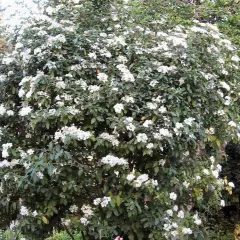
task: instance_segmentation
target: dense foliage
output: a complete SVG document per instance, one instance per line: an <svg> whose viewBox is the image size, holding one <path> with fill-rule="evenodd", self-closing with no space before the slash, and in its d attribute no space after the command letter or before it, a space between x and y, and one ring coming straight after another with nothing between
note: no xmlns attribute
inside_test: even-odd
<svg viewBox="0 0 240 240"><path fill-rule="evenodd" d="M228 141L238 139L238 124L239 60L236 47L213 25L196 21L194 26L174 26L169 19L154 14L150 19L145 19L147 9L143 3L113 2L109 3L73 0L70 4L63 3L46 9L45 15L36 16L8 38L15 50L10 54L1 55L0 76L1 91L0 102L1 141L2 153L0 168L1 180L0 217L2 227L8 226L32 239L42 239L50 235L55 227L69 232L73 229L81 230L86 239L111 239L118 235L128 239L206 239L204 215L225 205L221 195L222 188L231 193L234 184L226 179L222 181L218 176L221 169L222 150ZM138 19L143 19L141 26Z"/></svg>

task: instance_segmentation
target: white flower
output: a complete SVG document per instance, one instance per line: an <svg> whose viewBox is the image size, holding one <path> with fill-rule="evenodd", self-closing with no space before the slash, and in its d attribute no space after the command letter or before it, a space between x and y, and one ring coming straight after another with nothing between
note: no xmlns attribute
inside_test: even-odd
<svg viewBox="0 0 240 240"><path fill-rule="evenodd" d="M227 106L229 106L231 104L232 100L233 99L229 96L225 96L225 100L224 104Z"/></svg>
<svg viewBox="0 0 240 240"><path fill-rule="evenodd" d="M111 198L109 197L104 197L102 198L101 207L106 207L109 203L111 200Z"/></svg>
<svg viewBox="0 0 240 240"><path fill-rule="evenodd" d="M54 9L50 6L46 8L46 12L50 15L52 15L54 13Z"/></svg>
<svg viewBox="0 0 240 240"><path fill-rule="evenodd" d="M90 222L86 219L88 218L83 217L81 219L80 217L80 222L84 225L86 225Z"/></svg>
<svg viewBox="0 0 240 240"><path fill-rule="evenodd" d="M152 80L149 85L153 87L155 87L158 82L157 80Z"/></svg>
<svg viewBox="0 0 240 240"><path fill-rule="evenodd" d="M127 166L128 164L127 160L123 159L124 158L119 158L111 155L107 155L107 156L102 158L101 162L104 164L107 164L111 166L112 167L117 166L115 165L120 165Z"/></svg>
<svg viewBox="0 0 240 240"><path fill-rule="evenodd" d="M208 169L204 169L203 172L205 175L209 175L209 170Z"/></svg>
<svg viewBox="0 0 240 240"><path fill-rule="evenodd" d="M141 187L141 185L149 179L148 174L143 174L139 176L134 182L136 185L136 187Z"/></svg>
<svg viewBox="0 0 240 240"><path fill-rule="evenodd" d="M174 215L173 214L173 211L170 209L165 212L170 216Z"/></svg>
<svg viewBox="0 0 240 240"><path fill-rule="evenodd" d="M20 214L23 216L28 216L29 214L29 209L28 211L27 207L23 206L21 206L20 210Z"/></svg>
<svg viewBox="0 0 240 240"><path fill-rule="evenodd" d="M98 137L108 141L114 146L118 146L119 145L119 141L117 139L114 135L111 135L105 132L103 133Z"/></svg>
<svg viewBox="0 0 240 240"><path fill-rule="evenodd" d="M223 69L222 72L222 74L227 75L229 74L227 70Z"/></svg>
<svg viewBox="0 0 240 240"><path fill-rule="evenodd" d="M153 124L152 120L147 120L143 123L143 127L148 128L150 124L151 126Z"/></svg>
<svg viewBox="0 0 240 240"><path fill-rule="evenodd" d="M93 211L91 206L90 205L86 205L84 204L81 208L81 210L84 214L85 217L88 217L93 215ZM100 205L101 200L101 198L99 203ZM76 209L75 207L75 211L78 211Z"/></svg>
<svg viewBox="0 0 240 240"><path fill-rule="evenodd" d="M201 225L202 222L201 219L195 219L194 222L196 225Z"/></svg>
<svg viewBox="0 0 240 240"><path fill-rule="evenodd" d="M0 115L4 115L6 113L6 109L2 103L0 106Z"/></svg>
<svg viewBox="0 0 240 240"><path fill-rule="evenodd" d="M189 228L187 228L183 227L182 229L182 233L185 235L189 235L192 234L192 230Z"/></svg>
<svg viewBox="0 0 240 240"><path fill-rule="evenodd" d="M56 87L60 89L65 89L66 88L66 84L62 81L57 81L56 83Z"/></svg>
<svg viewBox="0 0 240 240"><path fill-rule="evenodd" d="M222 170L222 166L219 164L218 163L216 167L219 172L223 171Z"/></svg>
<svg viewBox="0 0 240 240"><path fill-rule="evenodd" d="M127 175L126 179L129 181L133 181L135 179L135 175L132 173L131 173Z"/></svg>
<svg viewBox="0 0 240 240"><path fill-rule="evenodd" d="M212 175L216 178L220 177L219 176L219 171L217 170L212 170Z"/></svg>
<svg viewBox="0 0 240 240"><path fill-rule="evenodd" d="M117 58L118 63L119 62L126 63L128 61L126 57L121 55L120 54Z"/></svg>
<svg viewBox="0 0 240 240"><path fill-rule="evenodd" d="M104 83L108 81L108 75L104 73L98 73L97 77L99 81L104 82Z"/></svg>
<svg viewBox="0 0 240 240"><path fill-rule="evenodd" d="M215 158L216 157L212 156L209 158L212 164L215 162Z"/></svg>
<svg viewBox="0 0 240 240"><path fill-rule="evenodd" d="M231 88L230 87L226 82L220 81L220 85L228 91L230 91Z"/></svg>
<svg viewBox="0 0 240 240"><path fill-rule="evenodd" d="M131 123L129 123L126 127L127 130L130 131L135 131L136 127Z"/></svg>
<svg viewBox="0 0 240 240"><path fill-rule="evenodd" d="M175 126L177 130L178 129L179 129L184 127L182 123L177 122Z"/></svg>
<svg viewBox="0 0 240 240"><path fill-rule="evenodd" d="M61 218L61 221L63 225L68 226L70 225L71 221L72 220L68 219Z"/></svg>
<svg viewBox="0 0 240 240"><path fill-rule="evenodd" d="M162 113L166 113L167 111L166 107L162 106L159 108L159 112Z"/></svg>
<svg viewBox="0 0 240 240"><path fill-rule="evenodd" d="M177 212L178 211L178 207L179 206L175 205L174 204L173 211Z"/></svg>
<svg viewBox="0 0 240 240"><path fill-rule="evenodd" d="M15 48L16 50L24 47L24 45L22 43L18 42L17 44L16 42Z"/></svg>
<svg viewBox="0 0 240 240"><path fill-rule="evenodd" d="M145 143L147 143L148 138L146 134L144 133L140 133L135 137L137 138L137 142L140 143L140 142Z"/></svg>
<svg viewBox="0 0 240 240"><path fill-rule="evenodd" d="M147 149L152 149L154 146L154 144L152 143L148 143L146 146Z"/></svg>
<svg viewBox="0 0 240 240"><path fill-rule="evenodd" d="M175 222L173 222L172 225L173 228L178 228L178 224Z"/></svg>
<svg viewBox="0 0 240 240"><path fill-rule="evenodd" d="M164 224L163 229L166 231L170 231L172 227L171 224Z"/></svg>
<svg viewBox="0 0 240 240"><path fill-rule="evenodd" d="M79 129L73 125L69 127L66 126L64 127L60 130L55 133L55 137L54 135L55 140L62 139L62 140L64 143L65 139L67 136L78 140L80 141L82 140L86 140L90 138L91 137L91 133L88 131L83 131L80 129Z"/></svg>
<svg viewBox="0 0 240 240"><path fill-rule="evenodd" d="M153 110L157 108L157 104L156 103L148 102L147 104L147 108Z"/></svg>
<svg viewBox="0 0 240 240"><path fill-rule="evenodd" d="M234 183L233 182L229 182L228 185L229 186L233 188L235 187Z"/></svg>
<svg viewBox="0 0 240 240"><path fill-rule="evenodd" d="M44 176L42 172L36 172L36 176L40 179L43 179Z"/></svg>
<svg viewBox="0 0 240 240"><path fill-rule="evenodd" d="M234 55L235 56L232 56L231 60L235 62L239 62L240 60L240 58L238 56Z"/></svg>
<svg viewBox="0 0 240 240"><path fill-rule="evenodd" d="M33 217L36 217L38 214L36 210L32 213Z"/></svg>
<svg viewBox="0 0 240 240"><path fill-rule="evenodd" d="M225 207L225 201L223 200L220 201L220 206Z"/></svg>
<svg viewBox="0 0 240 240"><path fill-rule="evenodd" d="M227 124L232 127L237 127L237 124L233 121L231 121Z"/></svg>
<svg viewBox="0 0 240 240"><path fill-rule="evenodd" d="M190 126L192 126L193 121L194 123L195 118L190 117L186 119L185 118L184 123Z"/></svg>
<svg viewBox="0 0 240 240"><path fill-rule="evenodd" d="M71 205L69 209L70 212L72 213L76 213L78 210L78 206L74 205Z"/></svg>
<svg viewBox="0 0 240 240"><path fill-rule="evenodd" d="M175 66L169 66L171 67L165 66L159 66L157 70L159 72L163 74L165 74L169 72L174 71L177 69Z"/></svg>
<svg viewBox="0 0 240 240"><path fill-rule="evenodd" d="M183 185L187 188L188 188L190 184L191 183L189 183L185 181L184 180Z"/></svg>
<svg viewBox="0 0 240 240"><path fill-rule="evenodd" d="M92 86L88 86L88 89L91 93L96 92L100 90L100 87L96 85L90 85Z"/></svg>
<svg viewBox="0 0 240 240"><path fill-rule="evenodd" d="M178 236L178 231L174 230L175 231L171 231L171 235L174 237Z"/></svg>
<svg viewBox="0 0 240 240"><path fill-rule="evenodd" d="M170 195L170 199L172 200L176 200L177 198L177 194L173 192L171 192Z"/></svg>
<svg viewBox="0 0 240 240"><path fill-rule="evenodd" d="M160 161L159 159L159 165L164 166L166 162L166 160L165 159L161 159Z"/></svg>
<svg viewBox="0 0 240 240"><path fill-rule="evenodd" d="M88 56L93 59L96 59L97 57L96 53L94 51L93 53L89 53Z"/></svg>
<svg viewBox="0 0 240 240"><path fill-rule="evenodd" d="M133 97L129 96L126 96L122 98L122 100L128 103L134 103L135 102Z"/></svg>
<svg viewBox="0 0 240 240"><path fill-rule="evenodd" d="M25 116L29 114L30 112L31 114L32 108L28 106L26 107L22 107L24 108L20 109L19 114L21 116Z"/></svg>
<svg viewBox="0 0 240 240"><path fill-rule="evenodd" d="M186 157L188 157L190 155L189 151L186 151L182 154Z"/></svg>
<svg viewBox="0 0 240 240"><path fill-rule="evenodd" d="M115 112L118 113L122 113L120 112L124 110L124 105L120 103L118 105L117 103L114 107Z"/></svg>
<svg viewBox="0 0 240 240"><path fill-rule="evenodd" d="M132 73L131 74L129 70L125 70L127 71L124 71L122 76L122 80L126 82L134 82L135 80L135 79Z"/></svg>
<svg viewBox="0 0 240 240"><path fill-rule="evenodd" d="M9 229L10 227L10 230L13 230L17 225L18 227L19 223L18 221L11 221L10 225Z"/></svg>
<svg viewBox="0 0 240 240"><path fill-rule="evenodd" d="M177 216L180 218L184 218L184 212L181 210L179 211Z"/></svg>
<svg viewBox="0 0 240 240"><path fill-rule="evenodd" d="M29 149L28 151L27 149L27 154L30 155L31 155L35 152L34 151L33 149Z"/></svg>
<svg viewBox="0 0 240 240"><path fill-rule="evenodd" d="M196 176L196 179L197 181L201 179L201 176Z"/></svg>
<svg viewBox="0 0 240 240"><path fill-rule="evenodd" d="M209 135L213 135L215 133L215 129L211 127L211 128L205 130L205 133Z"/></svg>
<svg viewBox="0 0 240 240"><path fill-rule="evenodd" d="M97 206L98 205L101 203L101 198L98 198L94 199L94 200L93 204Z"/></svg>

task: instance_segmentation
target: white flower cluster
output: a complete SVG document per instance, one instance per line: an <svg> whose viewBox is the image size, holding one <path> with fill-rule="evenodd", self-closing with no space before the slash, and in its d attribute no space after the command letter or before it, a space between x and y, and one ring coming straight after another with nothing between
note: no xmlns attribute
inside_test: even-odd
<svg viewBox="0 0 240 240"><path fill-rule="evenodd" d="M212 155L210 158L211 163L212 163L210 167L210 171L207 169L204 169L203 172L205 175L209 175L210 172L211 170L212 175L216 178L218 179L219 177L219 173L221 172L222 168L223 167L219 164L215 165L217 166L214 165L215 159L214 155L213 157Z"/></svg>
<svg viewBox="0 0 240 240"><path fill-rule="evenodd" d="M23 216L29 216L29 214L30 214L28 209L26 208L28 207L22 206L21 206L20 210L20 214Z"/></svg>
<svg viewBox="0 0 240 240"><path fill-rule="evenodd" d="M159 66L157 70L159 72L163 74L170 73L168 72L173 72L177 70L176 66L172 66L168 67L169 66Z"/></svg>
<svg viewBox="0 0 240 240"><path fill-rule="evenodd" d="M5 168L9 167L12 168L18 164L19 164L19 160L15 159L14 159L12 160L10 161L12 162L9 162L6 160L1 161L0 164L0 168Z"/></svg>
<svg viewBox="0 0 240 240"><path fill-rule="evenodd" d="M105 132L101 134L100 134L99 138L103 139L110 142L113 146L118 146L119 144L119 142L114 135L111 135Z"/></svg>
<svg viewBox="0 0 240 240"><path fill-rule="evenodd" d="M136 128L132 122L133 122L133 118L131 117L126 117L126 120L125 118L124 122L126 125L126 129L129 131L133 131L131 132L135 131Z"/></svg>
<svg viewBox="0 0 240 240"><path fill-rule="evenodd" d="M106 83L108 81L108 77L107 74L103 73L98 73L97 78L98 80L104 83Z"/></svg>
<svg viewBox="0 0 240 240"><path fill-rule="evenodd" d="M117 113L121 113L124 109L124 105L121 103L119 103L115 105L114 108L115 112Z"/></svg>
<svg viewBox="0 0 240 240"><path fill-rule="evenodd" d="M124 166L128 166L128 164L127 160L123 159L124 158L120 158L110 155L106 155L108 156L103 157L101 161L103 164L107 164L111 166L112 167L116 166L117 165L122 166L120 165Z"/></svg>
<svg viewBox="0 0 240 240"><path fill-rule="evenodd" d="M7 144L2 144L2 157L5 158L9 156L8 149L12 147L14 145L11 143L5 143Z"/></svg>
<svg viewBox="0 0 240 240"><path fill-rule="evenodd" d="M82 218L81 216L80 221L83 225L87 225L89 222L87 218L83 217Z"/></svg>
<svg viewBox="0 0 240 240"><path fill-rule="evenodd" d="M148 138L146 134L144 133L141 133L137 134L136 138L138 143L147 143Z"/></svg>
<svg viewBox="0 0 240 240"><path fill-rule="evenodd" d="M136 187L141 187L141 186L144 182L148 181L149 177L148 178L148 174L143 174L139 176L138 176L136 180L134 180L134 182L136 185Z"/></svg>
<svg viewBox="0 0 240 240"><path fill-rule="evenodd" d="M36 175L39 179L43 179L44 175L43 173L38 171L37 173L36 171Z"/></svg>
<svg viewBox="0 0 240 240"><path fill-rule="evenodd" d="M144 124L143 122L143 127L148 128L152 125L153 125L153 124L152 120L145 120Z"/></svg>
<svg viewBox="0 0 240 240"><path fill-rule="evenodd" d="M94 200L93 204L97 206L100 204L102 208L103 207L104 208L105 207L111 202L111 198L110 197L106 197L106 196L102 198L98 198L94 199Z"/></svg>
<svg viewBox="0 0 240 240"><path fill-rule="evenodd" d="M52 46L56 44L57 43L65 43L66 41L66 39L64 35L63 34L59 34L55 36L50 36L47 41L48 46Z"/></svg>
<svg viewBox="0 0 240 240"><path fill-rule="evenodd" d="M72 138L74 138L80 141L81 140L86 140L90 138L91 137L91 133L88 131L83 131L77 128L76 126L72 125L71 127L67 127L67 126L64 127L60 130L55 133L55 140L62 139L62 141L65 141L65 138L68 136Z"/></svg>
<svg viewBox="0 0 240 240"><path fill-rule="evenodd" d="M26 107L24 107L20 109L19 114L21 116L26 116L30 114L32 110L32 108L28 106Z"/></svg>
<svg viewBox="0 0 240 240"><path fill-rule="evenodd" d="M150 186L155 187L159 186L158 185L158 181L153 179L149 179L149 178L148 174L143 174L139 176L138 175L137 179L134 173L131 173L127 175L126 178L129 182L132 182L133 181L134 186L137 188L141 187L143 184L148 187Z"/></svg>
<svg viewBox="0 0 240 240"><path fill-rule="evenodd" d="M69 219L61 218L61 221L62 225L69 226L71 222L71 219Z"/></svg>
<svg viewBox="0 0 240 240"><path fill-rule="evenodd" d="M1 104L0 107L0 115L4 115L6 112L7 111L3 104Z"/></svg>
<svg viewBox="0 0 240 240"><path fill-rule="evenodd" d="M173 129L177 136L180 136L182 132L182 130L184 126L182 123L177 122L175 125L175 128Z"/></svg>
<svg viewBox="0 0 240 240"><path fill-rule="evenodd" d="M128 70L127 66L123 64L119 64L118 66L117 64L117 68L122 74L122 81L129 82L135 82L135 79L132 73Z"/></svg>
<svg viewBox="0 0 240 240"><path fill-rule="evenodd" d="M93 210L91 206L89 205L83 205L81 209L81 211L85 214L83 215L87 218L93 215Z"/></svg>
<svg viewBox="0 0 240 240"><path fill-rule="evenodd" d="M133 97L127 95L121 99L123 100L123 101L127 103L134 103L135 101Z"/></svg>
<svg viewBox="0 0 240 240"><path fill-rule="evenodd" d="M153 137L158 140L160 140L164 138L172 138L172 134L169 130L164 128L160 128L159 131L160 132L153 133Z"/></svg>
<svg viewBox="0 0 240 240"><path fill-rule="evenodd" d="M175 237L179 235L180 231L183 235L189 235L193 233L192 229L191 228L181 227L179 225L180 222L184 219L185 215L184 211L180 210L181 211L178 211L179 207L176 205L174 205L172 209L168 209L166 212L166 214L167 216L163 219L168 222L166 224L165 222L163 229L166 231L164 235L168 238L173 239L170 237ZM194 223L197 225L201 225L202 223L201 219L199 217L197 212L196 214L194 214L192 218ZM176 219L177 216L178 220L175 222L173 222L173 219L175 219ZM171 220L171 216L173 218Z"/></svg>

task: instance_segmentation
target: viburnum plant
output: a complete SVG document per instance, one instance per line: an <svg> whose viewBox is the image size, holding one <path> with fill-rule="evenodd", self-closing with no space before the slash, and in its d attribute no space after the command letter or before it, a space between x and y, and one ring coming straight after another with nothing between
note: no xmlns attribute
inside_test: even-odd
<svg viewBox="0 0 240 240"><path fill-rule="evenodd" d="M129 239L204 239L205 213L216 210L225 204L221 197L221 190L226 187L230 192L234 183L220 180L222 149L226 142L238 139L239 61L236 48L220 33L215 25L197 22L191 27L176 26L170 28L166 19L162 18L140 24L136 9L141 6L141 2L135 3L122 2L102 3L100 7L90 1L76 0L68 3L63 2L55 7L47 7L43 15L34 16L8 37L14 51L1 55L0 78L1 163L0 214L2 228L7 226L33 239L41 239L50 235L54 229L64 229L71 235L71 229L81 230L85 239L112 239L117 236Z"/></svg>

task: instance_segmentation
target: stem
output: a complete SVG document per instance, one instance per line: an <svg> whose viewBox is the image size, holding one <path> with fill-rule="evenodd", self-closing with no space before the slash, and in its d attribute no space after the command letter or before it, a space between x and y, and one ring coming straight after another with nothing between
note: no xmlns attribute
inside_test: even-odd
<svg viewBox="0 0 240 240"><path fill-rule="evenodd" d="M75 239L73 235L65 225L64 226L64 227L67 233L71 238L72 240L76 240Z"/></svg>
<svg viewBox="0 0 240 240"><path fill-rule="evenodd" d="M85 236L83 232L81 232L82 238L82 240L85 240Z"/></svg>

